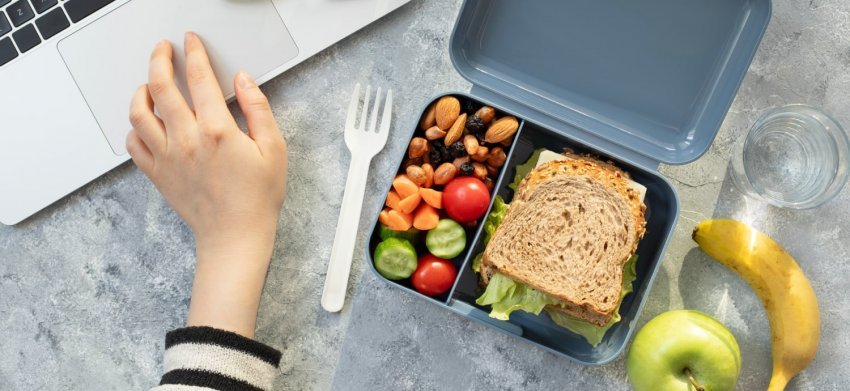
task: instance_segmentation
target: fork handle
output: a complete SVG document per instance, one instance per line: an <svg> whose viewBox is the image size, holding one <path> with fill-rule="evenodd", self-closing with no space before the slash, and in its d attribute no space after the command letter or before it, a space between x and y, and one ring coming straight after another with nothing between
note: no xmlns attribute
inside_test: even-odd
<svg viewBox="0 0 850 391"><path fill-rule="evenodd" d="M324 309L329 312L337 312L342 309L345 299L356 240L371 158L365 158L361 156L352 156L343 197L340 213L322 295L321 304Z"/></svg>

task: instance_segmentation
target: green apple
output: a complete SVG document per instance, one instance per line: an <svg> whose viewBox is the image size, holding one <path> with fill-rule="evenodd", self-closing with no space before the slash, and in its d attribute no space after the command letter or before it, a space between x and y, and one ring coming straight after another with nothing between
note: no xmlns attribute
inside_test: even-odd
<svg viewBox="0 0 850 391"><path fill-rule="evenodd" d="M635 391L691 391L703 389L705 391L722 391L734 389L741 369L741 360L739 347L733 334L718 321L701 312L689 310L678 310L664 313L649 321L636 335L627 359L627 374Z"/></svg>

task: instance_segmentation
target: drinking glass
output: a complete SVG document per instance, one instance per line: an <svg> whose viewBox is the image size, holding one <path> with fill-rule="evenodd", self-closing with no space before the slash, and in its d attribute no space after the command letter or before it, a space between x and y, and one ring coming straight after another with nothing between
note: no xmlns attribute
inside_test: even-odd
<svg viewBox="0 0 850 391"><path fill-rule="evenodd" d="M821 111L807 105L788 105L767 112L754 124L745 138L736 144L729 170L735 185L747 195L783 208L804 209L817 207L834 198L848 181L848 157L850 146L847 134L837 121Z"/></svg>

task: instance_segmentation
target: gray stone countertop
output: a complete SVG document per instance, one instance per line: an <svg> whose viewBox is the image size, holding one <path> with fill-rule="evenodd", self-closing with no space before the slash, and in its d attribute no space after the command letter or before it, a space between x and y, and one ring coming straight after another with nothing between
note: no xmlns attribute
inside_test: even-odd
<svg viewBox="0 0 850 391"><path fill-rule="evenodd" d="M275 390L377 389L444 390L530 389L628 390L623 356L605 367L580 366L416 298L379 280L365 265L362 246L356 250L348 304L339 315L321 311L319 299L341 199L349 156L341 136L347 102L355 82L392 87L396 94L394 136L373 162L360 229L361 246L406 141L403 136L429 98L448 91L467 91L471 86L454 70L448 55L448 39L460 4L458 0L417 0L264 85L290 147L289 191L279 226L279 234L260 309L257 338L283 350L282 371ZM191 233L136 168L127 163L16 227L0 227L0 388L7 390L140 390L154 385L160 375L164 333L184 323L193 272L193 241ZM709 152L693 164L661 167L661 172L674 183L681 199L682 215L638 326L665 310L684 308L702 310L725 323L740 342L744 364L739 390L763 389L770 375L770 331L760 302L740 279L696 250L689 236L695 220L707 217L734 217L747 220L781 242L798 260L811 280L819 298L822 320L821 348L812 366L790 384L792 390L844 390L850 374L850 338L845 327L850 321L850 187L825 207L808 211L781 210L746 200L732 188L726 173L731 146L766 109L789 103L805 103L825 109L850 127L850 2L839 0L775 0L773 20L733 106Z"/></svg>

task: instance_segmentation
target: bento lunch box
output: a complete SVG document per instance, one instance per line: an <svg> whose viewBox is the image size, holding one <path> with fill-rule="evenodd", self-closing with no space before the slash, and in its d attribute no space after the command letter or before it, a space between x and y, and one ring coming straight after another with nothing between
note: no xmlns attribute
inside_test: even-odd
<svg viewBox="0 0 850 391"><path fill-rule="evenodd" d="M490 106L518 118L520 125L492 191L510 203L514 193L508 186L513 181L517 166L528 161L535 149L545 148L557 152L567 149L597 155L630 173L633 180L647 187L646 234L638 245L637 279L633 283L634 292L626 296L619 310L622 320L609 329L599 346L593 347L581 337L554 324L546 314L535 315L516 310L507 322L488 317L489 308L474 304L483 291L471 266L474 256L483 250L483 224L468 232L466 250L453 261L459 273L451 291L434 298L417 293L407 280L389 281L376 272L372 257L381 235L377 215L366 248L369 265L379 278L411 294L536 345L559 356L590 366L611 362L624 350L646 301L679 213L678 197L673 187L657 170L659 163L682 164L695 160L707 150L715 136L747 70L770 19L771 0L583 0L569 1L465 0L450 41L451 58L457 70L474 85L470 93L444 93ZM411 118L409 140L414 135L430 100L419 115ZM400 168L405 156L398 157Z"/></svg>

